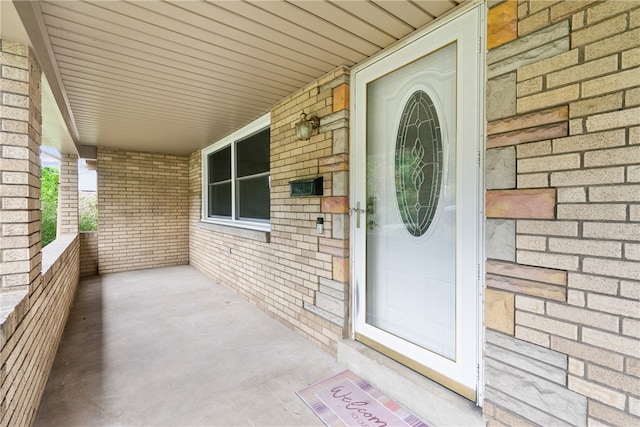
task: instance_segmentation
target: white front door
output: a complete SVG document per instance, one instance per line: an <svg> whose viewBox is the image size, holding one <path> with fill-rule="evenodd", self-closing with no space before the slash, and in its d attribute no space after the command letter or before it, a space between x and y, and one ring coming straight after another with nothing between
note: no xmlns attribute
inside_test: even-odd
<svg viewBox="0 0 640 427"><path fill-rule="evenodd" d="M440 382L472 400L476 399L479 352L478 327L478 293L480 199L479 180L480 121L479 84L480 80L479 29L479 8L476 7L445 24L412 40L392 53L355 71L352 76L354 91L354 116L352 180L354 184L352 196L353 207L355 308L354 325L355 337Z"/></svg>

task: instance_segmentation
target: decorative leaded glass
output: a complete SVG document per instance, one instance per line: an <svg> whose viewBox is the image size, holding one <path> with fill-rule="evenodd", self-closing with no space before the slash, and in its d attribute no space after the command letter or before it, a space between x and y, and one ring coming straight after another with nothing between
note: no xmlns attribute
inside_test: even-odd
<svg viewBox="0 0 640 427"><path fill-rule="evenodd" d="M398 129L395 152L395 169L396 197L401 217L408 232L412 235L418 237L424 235L429 228L434 218L440 197L442 178L443 157L442 138L438 116L431 98L423 91L418 91L413 93L405 105Z"/></svg>

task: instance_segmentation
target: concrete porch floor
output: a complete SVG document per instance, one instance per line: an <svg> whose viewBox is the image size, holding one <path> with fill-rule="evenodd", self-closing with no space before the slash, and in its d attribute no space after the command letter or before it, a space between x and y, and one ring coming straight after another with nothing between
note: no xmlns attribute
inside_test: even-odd
<svg viewBox="0 0 640 427"><path fill-rule="evenodd" d="M432 426L485 426L480 409L467 400L392 360L353 340L344 340L338 344L338 361L264 313L234 292L189 265L112 274L81 280L35 422L36 427L103 426L324 426L323 422L296 396L295 391L349 368Z"/></svg>
<svg viewBox="0 0 640 427"><path fill-rule="evenodd" d="M296 390L345 369L336 360L245 301L238 295L188 265L105 275L81 281L37 416L35 426L287 426L323 426L322 422L295 394Z"/></svg>

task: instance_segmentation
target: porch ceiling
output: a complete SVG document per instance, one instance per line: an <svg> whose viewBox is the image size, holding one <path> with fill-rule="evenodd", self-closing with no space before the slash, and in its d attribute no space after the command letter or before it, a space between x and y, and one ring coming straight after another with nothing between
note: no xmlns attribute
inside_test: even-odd
<svg viewBox="0 0 640 427"><path fill-rule="evenodd" d="M272 104L341 64L351 67L447 12L465 0L349 0L175 1L13 1L41 62L63 116L77 145L96 145L143 151L187 154L225 136L268 111Z"/></svg>

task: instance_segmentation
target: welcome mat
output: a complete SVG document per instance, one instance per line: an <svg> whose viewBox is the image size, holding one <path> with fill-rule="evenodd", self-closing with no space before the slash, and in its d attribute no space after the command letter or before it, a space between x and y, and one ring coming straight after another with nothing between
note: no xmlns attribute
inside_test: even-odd
<svg viewBox="0 0 640 427"><path fill-rule="evenodd" d="M336 427L340 426L351 427L394 427L399 426L429 427L414 415L384 395L368 383L348 370L334 376L311 385L295 393L321 418L328 427Z"/></svg>

